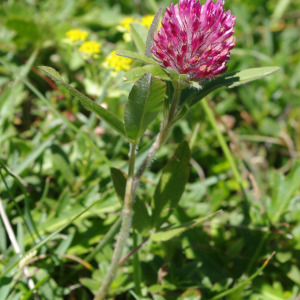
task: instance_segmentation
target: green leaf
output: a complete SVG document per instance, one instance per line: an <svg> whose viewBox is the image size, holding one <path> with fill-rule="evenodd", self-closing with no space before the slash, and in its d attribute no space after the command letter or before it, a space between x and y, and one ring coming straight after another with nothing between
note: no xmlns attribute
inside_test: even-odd
<svg viewBox="0 0 300 300"><path fill-rule="evenodd" d="M288 7L291 3L293 1L289 0L280 0L278 1L277 2L275 8L271 17L271 23L272 25L276 25L281 19L285 13Z"/></svg>
<svg viewBox="0 0 300 300"><path fill-rule="evenodd" d="M72 169L70 165L66 160L61 154L55 153L57 154L53 154L52 160L54 168L58 170L62 175L68 184L70 185L74 184L75 178L75 176Z"/></svg>
<svg viewBox="0 0 300 300"><path fill-rule="evenodd" d="M151 47L153 43L153 37L155 32L157 31L162 12L162 8L159 8L159 9L155 15L150 27L150 29L149 29L146 41L145 54L146 56L150 58L151 56Z"/></svg>
<svg viewBox="0 0 300 300"><path fill-rule="evenodd" d="M75 234L75 228L71 228L68 230L68 234L65 239L64 238L56 248L54 252L57 255L61 255L65 254L70 247L71 244L74 238Z"/></svg>
<svg viewBox="0 0 300 300"><path fill-rule="evenodd" d="M148 211L144 202L136 196L133 205L133 218L132 222L133 224L133 228L137 229L140 234L146 235L148 234L151 226L151 220ZM116 168L111 168L111 175L114 187L116 192L122 203L125 196L125 193L127 176L125 173L120 170Z"/></svg>
<svg viewBox="0 0 300 300"><path fill-rule="evenodd" d="M33 163L34 163L39 156L52 144L55 137L53 134L52 136L51 136L41 143L40 143L38 147L33 150L18 164L14 170L15 175L16 174L20 174L26 169Z"/></svg>
<svg viewBox="0 0 300 300"><path fill-rule="evenodd" d="M138 53L126 50L118 50L116 53L117 55L129 58L131 59L140 61L147 64L152 64L160 66L159 65L159 64L153 60L149 58L143 54Z"/></svg>
<svg viewBox="0 0 300 300"><path fill-rule="evenodd" d="M126 186L127 175L119 169L115 168L110 168L111 176L116 193L118 197L121 201L122 204L123 202L123 200L125 196L125 192Z"/></svg>
<svg viewBox="0 0 300 300"><path fill-rule="evenodd" d="M175 154L170 160L164 168L159 182L157 186L155 191L152 205L153 209L152 216L152 221L153 227L159 228L160 225L170 216L174 209L177 205L184 191L185 186L189 176L189 163L191 155L188 143L184 141L184 142L180 144L176 150Z"/></svg>
<svg viewBox="0 0 300 300"><path fill-rule="evenodd" d="M155 65L146 65L142 67L137 67L130 70L125 73L123 77L124 81L128 83L134 82L139 79L142 75L146 73L150 73L155 77L162 80L171 80L171 79L168 75L164 70L164 69L159 66Z"/></svg>
<svg viewBox="0 0 300 300"><path fill-rule="evenodd" d="M151 235L151 239L158 242L165 241L169 240L182 233L188 230L200 225L204 222L210 219L223 211L220 210L215 213L211 214L208 216L201 218L196 219L190 222L185 223L180 225L173 228L168 228L157 232Z"/></svg>
<svg viewBox="0 0 300 300"><path fill-rule="evenodd" d="M269 67L253 68L226 74L228 75L223 75L225 81L226 80L227 81L226 86L230 87L231 88L245 84L252 81L260 79L280 70L280 67L274 66Z"/></svg>
<svg viewBox="0 0 300 300"><path fill-rule="evenodd" d="M27 251L24 255L25 256L34 251L40 248L44 245L49 241L53 239L56 235L72 224L74 222L92 207L97 203L101 201L101 199L95 201L91 204L75 215L67 220L67 222L66 222L56 230L46 237L40 242ZM1 274L0 275L0 279L4 277L16 266L17 266L21 259L20 257L18 260L11 265Z"/></svg>
<svg viewBox="0 0 300 300"><path fill-rule="evenodd" d="M162 108L165 95L166 91L166 84L162 81L152 77L150 73L146 73L135 83L129 95L129 97L125 107L124 116L126 133L128 138L136 142L143 134L147 128L150 123L154 120L159 112Z"/></svg>
<svg viewBox="0 0 300 300"><path fill-rule="evenodd" d="M272 202L268 210L272 224L277 225L277 224L288 206L290 201L295 193L299 190L300 174L300 161L296 161L292 169L289 174L285 177L277 172L274 173L274 189L273 193Z"/></svg>
<svg viewBox="0 0 300 300"><path fill-rule="evenodd" d="M207 95L218 88L225 87L231 88L242 85L255 80L262 78L280 70L280 68L276 66L270 67L254 68L230 73L222 75L214 79L207 81L200 82L201 87L200 85L199 89L191 89L189 95L186 95L186 101L189 101L190 106L194 105Z"/></svg>
<svg viewBox="0 0 300 300"><path fill-rule="evenodd" d="M99 288L99 281L95 279L89 278L80 278L79 280L81 284L85 287L87 287L90 291L94 292L95 295L96 293Z"/></svg>
<svg viewBox="0 0 300 300"><path fill-rule="evenodd" d="M255 278L259 275L261 274L264 269L268 264L271 258L274 256L275 252L273 252L258 270L248 278L244 279L240 282L236 283L232 288L228 289L213 297L212 300L223 299L229 295L230 295L240 290L240 289L244 289L247 284L248 284Z"/></svg>
<svg viewBox="0 0 300 300"><path fill-rule="evenodd" d="M62 192L57 200L57 204L58 202L55 212L55 217L57 217L61 216L64 212L65 209L70 202L71 201L71 197L68 185Z"/></svg>
<svg viewBox="0 0 300 300"><path fill-rule="evenodd" d="M187 290L181 295L180 296L178 299L179 300L201 300L201 294L200 290L194 289L189 289Z"/></svg>
<svg viewBox="0 0 300 300"><path fill-rule="evenodd" d="M133 221L132 219L133 228L135 229L141 234L145 236L149 235L149 232L151 228L151 218L149 215L145 202L136 196L134 200L133 207Z"/></svg>
<svg viewBox="0 0 300 300"><path fill-rule="evenodd" d="M288 278L293 281L299 286L300 286L300 272L299 268L295 265L292 265L287 275Z"/></svg>
<svg viewBox="0 0 300 300"><path fill-rule="evenodd" d="M26 300L34 298L35 297L32 297L35 290L45 282L49 279L50 275L47 275L45 276L35 284L34 288L29 290L21 299L22 300Z"/></svg>
<svg viewBox="0 0 300 300"><path fill-rule="evenodd" d="M84 107L93 112L97 114L97 116L105 121L109 125L119 133L124 136L126 136L125 134L124 123L114 114L108 110L99 105L90 99L68 84L63 81L59 73L51 67L42 66L38 67L43 71L42 72L53 80L59 85L63 86L65 88L74 96L80 100Z"/></svg>
<svg viewBox="0 0 300 300"><path fill-rule="evenodd" d="M0 300L6 300L8 297L11 287L11 286L13 283L13 277L11 276L7 276L0 278Z"/></svg>
<svg viewBox="0 0 300 300"><path fill-rule="evenodd" d="M148 31L146 27L138 23L133 22L131 23L130 24L130 31L131 35L139 53L144 53L145 49L146 40L147 34Z"/></svg>

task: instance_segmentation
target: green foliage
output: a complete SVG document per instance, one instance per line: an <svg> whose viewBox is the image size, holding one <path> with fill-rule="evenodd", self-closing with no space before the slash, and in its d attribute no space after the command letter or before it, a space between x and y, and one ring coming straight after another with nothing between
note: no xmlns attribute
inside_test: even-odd
<svg viewBox="0 0 300 300"><path fill-rule="evenodd" d="M184 191L189 175L189 163L191 155L189 147L187 142L182 142L178 147L174 155L163 169L161 177L159 183L157 184L153 198L152 207L152 223L154 228L159 228L164 221L171 215L173 211L176 207Z"/></svg>
<svg viewBox="0 0 300 300"><path fill-rule="evenodd" d="M163 229L151 235L151 239L154 241L159 242L167 241L183 233L188 230L200 225L201 224L205 221L209 220L210 219L220 212L219 210L218 212L203 218L193 220L193 221L185 223L173 228L174 227Z"/></svg>
<svg viewBox="0 0 300 300"><path fill-rule="evenodd" d="M84 106L88 109L95 113L101 118L104 120L113 128L119 133L125 136L124 125L122 121L118 119L118 117L108 110L99 105L69 85L63 82L63 81L60 75L53 68L43 66L45 67L39 67L42 71L59 85L61 85L65 88L74 96L80 100L83 105Z"/></svg>
<svg viewBox="0 0 300 300"><path fill-rule="evenodd" d="M300 53L298 19L299 3L294 1L231 0L224 4L236 17L236 46L228 63L228 73L184 90L179 103L190 106L184 117L180 119L142 178L135 197L133 223L135 243L130 236L124 256L141 244L137 257L131 256L123 262L112 287L109 298L144 299L295 299L299 298L300 225L299 155L300 147ZM163 69L149 56L149 41L146 53L142 50L147 41L146 29L140 24L130 24L132 40L126 41L117 27L126 16L140 18L170 4L168 0L156 1L39 1L3 1L0 9L0 198L23 255L34 255L25 262L40 299L92 299L108 269L119 227L127 170L128 142L123 119L128 112L138 126L134 128L127 123L131 138L140 139L136 167L142 162L160 127L162 95L150 99L145 92L140 103L135 103L129 93L144 81L146 90L154 83L168 99L172 96L171 80L178 75ZM33 294L22 268L18 267L20 256L15 252L1 218L0 223L0 299L31 299ZM99 57L86 59L78 49L81 44L66 42L66 32L75 27L89 32L89 40L99 41L102 45ZM112 50L134 60L129 71L115 72L102 64ZM35 69L40 65L50 65L45 70L56 83ZM197 103L205 96L207 106ZM142 296L135 288L139 282ZM160 80L168 81L165 88ZM275 255L265 264L274 250ZM245 85L235 86L259 78ZM148 112L146 118L139 112ZM150 42L154 30L148 36ZM230 155L224 155L225 148Z"/></svg>
<svg viewBox="0 0 300 300"><path fill-rule="evenodd" d="M139 53L143 53L145 48L146 38L147 34L147 30L146 27L140 24L136 23L131 23L130 26L130 32L131 34L137 49Z"/></svg>
<svg viewBox="0 0 300 300"><path fill-rule="evenodd" d="M248 69L231 73L227 73L209 81L205 82L200 86L199 91L193 91L191 95L186 96L188 100L187 100L190 106L195 104L207 95L218 88L226 86L226 87L231 88L239 86L261 78L269 75L279 70L279 67L265 67L259 68Z"/></svg>
<svg viewBox="0 0 300 300"><path fill-rule="evenodd" d="M128 138L136 142L138 141L148 127L150 123L154 121L157 115L162 109L163 103L165 96L166 88L165 83L159 80L152 77L150 73L146 73L135 83L129 95L128 101L125 106L124 116L125 128L126 134Z"/></svg>
<svg viewBox="0 0 300 300"><path fill-rule="evenodd" d="M159 64L152 59L147 57L146 55L139 53L127 50L119 50L117 51L117 55L118 55L129 58L134 59L147 64L153 64L159 66Z"/></svg>
<svg viewBox="0 0 300 300"><path fill-rule="evenodd" d="M143 66L134 68L128 71L124 74L124 81L128 83L134 82L138 80L143 74L147 73L151 73L153 76L162 80L170 80L170 78L166 72L159 66L150 64Z"/></svg>
<svg viewBox="0 0 300 300"><path fill-rule="evenodd" d="M140 199L136 195L136 197L133 204L133 228L137 230L141 234L145 235L149 234L149 230L151 229L151 221L145 202ZM126 183L127 175L125 174L120 170L115 168L111 168L111 175L114 186L116 193L122 202L123 204L123 201L125 194Z"/></svg>
<svg viewBox="0 0 300 300"><path fill-rule="evenodd" d="M150 27L148 33L144 49L145 49L145 55L150 58L151 58L151 48L153 41L154 34L157 30L159 26L161 18L162 10L162 8L159 8L154 17Z"/></svg>

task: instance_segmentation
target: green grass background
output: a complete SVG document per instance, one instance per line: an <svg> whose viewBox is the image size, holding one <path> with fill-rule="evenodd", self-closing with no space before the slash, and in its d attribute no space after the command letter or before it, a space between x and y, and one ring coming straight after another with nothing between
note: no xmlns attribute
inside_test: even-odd
<svg viewBox="0 0 300 300"><path fill-rule="evenodd" d="M219 210L224 212L164 242L149 239L138 253L127 260L121 267L111 289L111 299L201 299L300 300L300 165L299 161L300 141L300 3L296 0L227 0L224 6L236 15L236 45L227 69L233 71L256 67L278 66L282 69L271 76L234 89L220 89L206 97L213 113L213 119L229 147L242 182L242 189L222 148L204 106L199 103L191 108L186 117L175 126L167 143L160 151L143 178L136 195L147 203L151 202L160 174L179 142L186 140L190 145L192 156L190 177L184 193L174 213L168 220L169 225L177 226L211 214ZM135 50L133 42L124 42L123 35L117 28L123 18L131 16L136 18L155 13L160 6L166 7L171 1L129 1L47 0L43 1L29 0L24 1L2 1L0 11L0 197L15 234L22 253L38 249L27 262L40 299L91 299L108 269L118 228L121 204L116 195L110 175L111 166L127 172L128 142L84 109L65 89L58 88L36 70L38 65L47 65L56 68L66 81L99 102L104 103L122 119L125 104L131 85L122 83L122 73L112 74L101 65L110 51L118 49ZM24 275L17 265L19 257L14 251L2 221L0 221L0 299L33 299ZM65 33L74 27L88 30L90 38L103 44L100 58L87 63L76 49L65 43ZM139 162L159 130L161 115L141 140ZM144 241L150 233L133 231L126 253ZM274 251L277 251L263 270L259 270Z"/></svg>

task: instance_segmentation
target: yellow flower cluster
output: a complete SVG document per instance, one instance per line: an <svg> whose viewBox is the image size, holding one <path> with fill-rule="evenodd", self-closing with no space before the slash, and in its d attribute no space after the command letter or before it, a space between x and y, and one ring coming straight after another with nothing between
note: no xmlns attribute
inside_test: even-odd
<svg viewBox="0 0 300 300"><path fill-rule="evenodd" d="M95 41L86 41L87 35L88 37L88 32L80 29L72 29L65 33L67 35L69 45L71 43L72 46L80 46L78 50L83 54L85 58L89 58L94 57L95 59L100 52L101 44Z"/></svg>
<svg viewBox="0 0 300 300"><path fill-rule="evenodd" d="M116 51L112 51L107 57L105 60L104 65L105 67L113 69L114 71L118 71L122 70L127 71L130 69L130 65L132 61L131 59L123 57L116 55Z"/></svg>
<svg viewBox="0 0 300 300"><path fill-rule="evenodd" d="M149 29L151 25L154 18L154 15L146 15L148 16L143 16L140 23Z"/></svg>
<svg viewBox="0 0 300 300"><path fill-rule="evenodd" d="M66 33L66 36L73 42L79 41L83 41L87 38L88 34L88 32L78 29L72 29L70 30Z"/></svg>
<svg viewBox="0 0 300 300"><path fill-rule="evenodd" d="M101 44L97 42L93 41L86 41L79 47L79 51L84 53L85 55L90 56L94 56L92 55L96 54L100 53L100 50Z"/></svg>
<svg viewBox="0 0 300 300"><path fill-rule="evenodd" d="M121 22L121 26L120 28L121 30L120 31L129 31L130 29L130 25L132 22L136 22L139 23L139 21L138 20L131 17L130 17L123 19ZM122 30L122 27L124 29Z"/></svg>
<svg viewBox="0 0 300 300"><path fill-rule="evenodd" d="M155 15L149 15L142 17L141 20L140 20L130 17L123 19L120 24L117 28L119 31L124 33L123 37L125 41L129 42L130 40L131 42L130 29L130 24L134 22L141 24L149 29L153 20L154 16Z"/></svg>

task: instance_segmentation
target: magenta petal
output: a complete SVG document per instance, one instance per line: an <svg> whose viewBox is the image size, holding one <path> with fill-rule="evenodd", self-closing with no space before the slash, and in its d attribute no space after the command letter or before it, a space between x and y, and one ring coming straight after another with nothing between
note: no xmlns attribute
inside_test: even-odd
<svg viewBox="0 0 300 300"><path fill-rule="evenodd" d="M233 37L235 21L235 16L231 14L230 10L224 11L224 0L217 0L216 3L211 0L207 0L203 6L198 0L179 0L179 3L175 5L173 3L167 8L162 21L162 26L157 34L154 35L154 42L151 48L153 55L160 61L163 67L170 67L182 74L187 74L190 80L197 80L197 81L216 76L226 71L226 64L230 57L230 50L234 48L235 44Z"/></svg>

